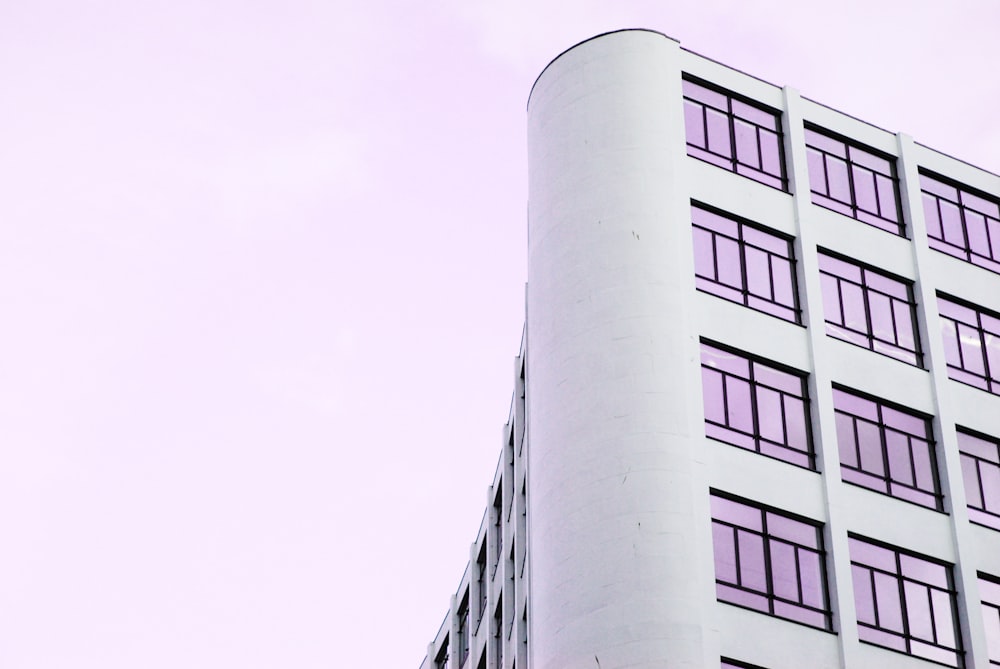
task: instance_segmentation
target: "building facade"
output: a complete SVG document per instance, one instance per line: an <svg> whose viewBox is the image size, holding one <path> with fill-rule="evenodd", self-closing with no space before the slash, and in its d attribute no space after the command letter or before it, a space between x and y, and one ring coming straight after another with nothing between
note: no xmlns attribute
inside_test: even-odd
<svg viewBox="0 0 1000 669"><path fill-rule="evenodd" d="M998 667L1000 655L1000 177L686 50L660 33L636 30L603 34L562 53L539 77L528 100L529 224L526 325L515 369L515 390L499 463L467 570L420 669L856 668Z"/></svg>

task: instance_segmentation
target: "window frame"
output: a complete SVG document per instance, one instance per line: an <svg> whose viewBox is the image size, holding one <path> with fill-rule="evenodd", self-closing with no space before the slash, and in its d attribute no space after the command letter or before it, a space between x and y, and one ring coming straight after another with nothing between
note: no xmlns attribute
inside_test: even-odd
<svg viewBox="0 0 1000 669"><path fill-rule="evenodd" d="M783 192L789 192L789 181L784 142L783 111L689 74L682 73L682 82L691 84L725 98L725 109L691 97L682 89L682 105L690 103L700 107L701 131L705 145L701 146L691 143L687 125L687 112L683 112L685 123L685 140L687 155ZM708 116L707 109L711 109L726 117L730 156L722 155L710 149ZM740 160L737 146L736 119L755 128L758 168ZM761 130L775 136L780 175L764 170L764 160L760 137ZM733 111L734 101L775 118L775 131ZM695 149L700 153L692 153L691 148ZM713 157L704 157L702 153Z"/></svg>
<svg viewBox="0 0 1000 669"><path fill-rule="evenodd" d="M811 161L807 160L807 168L810 174L810 186L811 202L818 206L847 216L871 226L907 239L903 212L897 163L897 157L810 122L804 122L807 158L810 150L820 153L823 167L822 179L826 192L814 191ZM855 169L863 170L875 175L887 178L892 186L895 220L882 216L883 209L876 179L873 191L878 211L874 212L859 206ZM833 197L830 182L831 171L828 166L828 156L845 163L849 202ZM865 154L874 159L888 161L890 174L880 172L852 157L853 153ZM843 146L843 156L839 156L813 143L808 133L813 133Z"/></svg>
<svg viewBox="0 0 1000 669"><path fill-rule="evenodd" d="M941 322L942 336L945 336L944 330L948 323L952 324L952 333L959 358L960 365L956 366L948 358L952 357L949 352L948 339L944 339L947 370L949 379L980 389L995 395L1000 395L1000 368L992 369L986 337L987 333L996 337L1000 342L1000 327L994 332L985 329L983 325L983 316L1000 321L1000 314L991 310L938 291L937 296L938 315ZM965 355L960 343L962 339L957 326L960 324L975 330L978 334L980 355L978 360L982 365L984 373L978 373L965 367ZM964 309L971 310L975 315L976 324L957 320L955 316L944 315L941 308L942 301ZM997 367L1000 367L1000 351L997 352ZM964 378L958 378L951 374L953 370ZM973 382L968 377L979 379L980 383Z"/></svg>
<svg viewBox="0 0 1000 669"><path fill-rule="evenodd" d="M470 594L467 589L457 610L458 627L457 625L457 657L458 669L462 669L465 665L470 655L470 645L471 633L470 626L471 622L470 601Z"/></svg>
<svg viewBox="0 0 1000 669"><path fill-rule="evenodd" d="M956 426L957 439L961 465L964 488L966 493L966 503L970 522L996 530L1000 530L1000 493L993 499L988 500L983 484L983 475L982 470L983 462L996 471L994 475L1000 481L1000 438L991 436L960 426ZM962 435L986 442L994 447L994 459L987 458L963 448ZM966 468L967 461L975 468L976 490L982 506L974 506L969 484L970 473Z"/></svg>
<svg viewBox="0 0 1000 669"><path fill-rule="evenodd" d="M1000 216L992 215L967 205L963 200L963 196L980 199L996 205L1000 210L1000 198L926 169L919 168L921 200L923 206L929 246L938 251L962 260L991 272L1000 274ZM983 217L983 226L987 248L990 255L987 256L973 250L970 238L968 215L969 210ZM957 220L962 238L960 245L946 239L945 224L946 219L942 214L942 201L954 206L958 216ZM955 190L955 200L927 188L924 179L934 182L943 187ZM929 200L933 200L933 218L929 214ZM933 234L935 226L941 235ZM987 221L994 221L993 226Z"/></svg>
<svg viewBox="0 0 1000 669"><path fill-rule="evenodd" d="M715 539L715 530L717 526L733 531L733 555L736 583L721 580L717 572L715 576L717 600L737 607L755 611L815 629L833 632L832 619L833 614L827 570L827 554L822 523L811 519L712 488L709 496L757 510L760 514L760 530L737 525L730 521L717 519L714 510L711 517L713 540L713 560L718 564L719 556L719 547ZM765 591L743 586L740 553L739 531L760 537L763 556ZM782 544L793 547L794 562L797 570L795 575L799 601L790 600L775 594L774 559L772 544ZM819 585L823 608L817 608L804 602L801 564L798 550L814 554L818 563ZM799 543L789 538L768 532L768 515L774 516L811 527L815 532L815 547ZM724 598L720 591L720 586L766 599L767 610ZM798 609L822 616L823 627L776 611L776 603L794 609Z"/></svg>
<svg viewBox="0 0 1000 669"><path fill-rule="evenodd" d="M867 537L848 532L849 552L852 580L854 584L856 617L861 642L959 669L965 666L965 651L962 637L953 564L925 555ZM908 606L906 582L925 587L928 592L930 619L933 637L938 637L933 597L929 590L946 593L948 597L954 648L914 636L911 624L911 610L915 608L915 604ZM891 600L899 607L901 632L882 626L879 621L879 590L875 576L876 572L896 581L895 593L899 598ZM946 587L920 580L904 573L902 562L903 557L944 568L947 583ZM857 558L852 546L851 541L860 543L893 553L895 571L891 572L883 567L862 562ZM858 597L858 577L856 568L868 571L869 596L875 623L869 623L862 620ZM954 654L956 662L951 664L914 652L914 643L934 647ZM861 638L866 629L900 639L904 646L902 650L868 638ZM888 597L894 589L881 590Z"/></svg>
<svg viewBox="0 0 1000 669"><path fill-rule="evenodd" d="M925 508L944 513L943 494L937 457L937 445L934 439L933 417L903 405L887 400L838 384L833 384L835 422L841 478L843 482L870 490L874 492ZM933 484L933 491L917 486L917 475L913 458L912 438L919 436L887 423L884 417L886 410L900 413L924 422L930 474ZM892 478L891 456L889 452L887 430L903 436L906 440L909 453L909 467L914 485ZM879 450L882 473L862 468L862 449L859 439L858 421L862 421L877 428L879 436ZM875 403L876 420L852 413L837 405L837 392ZM844 464L842 440L839 415L851 417L856 466ZM893 493L895 487L918 491L917 494L930 495L934 502L933 506ZM845 469L882 482L885 489L880 489L857 480L850 480L844 477Z"/></svg>
<svg viewBox="0 0 1000 669"><path fill-rule="evenodd" d="M920 337L916 299L913 281L821 247L817 250L819 258L819 272L822 287L823 277L831 277L836 283L837 305L829 305L826 288L821 290L824 320L827 336L854 345L924 370L924 355ZM875 323L871 306L873 293L889 300L890 316L895 341L889 341L875 334ZM861 293L865 322L865 332L846 325L848 320L843 283L857 287ZM897 323L897 315L894 304L904 304L908 309L913 349L900 344L900 329ZM858 268L859 280L837 274L821 265L823 257ZM906 291L906 300L871 285L870 274L900 284ZM838 312L842 320L830 320ZM862 344L858 338L864 338L868 344Z"/></svg>
<svg viewBox="0 0 1000 669"><path fill-rule="evenodd" d="M1000 577L991 575L984 572L977 572L977 578L979 583L980 603L986 632L988 656L988 665L993 666L1000 666ZM991 642L990 626L989 622L991 617L994 625L992 643ZM993 591L991 595L984 594L984 590ZM984 583L989 584L986 588L982 587Z"/></svg>
<svg viewBox="0 0 1000 669"><path fill-rule="evenodd" d="M811 471L817 471L817 459L812 428L810 399L807 373L788 366L702 337L700 341L703 396L703 407L706 438L712 439ZM729 424L730 406L727 389L730 376L748 383L752 429L750 433ZM782 416L781 420L784 443L779 443L762 435L759 393L760 388L778 393ZM708 391L705 381L706 370L719 374L722 378L721 384L723 396L722 404L727 423L720 423L710 419L704 408ZM788 414L785 404L786 396L801 402L803 410L802 420L804 425L805 451L788 445L788 422L785 418ZM707 365L703 354L706 347L747 361L747 376L743 377L733 372ZM755 367L759 366L796 377L800 380L800 396L796 396L786 390L758 380ZM717 434L709 434L709 425L721 431L735 432L751 439L753 443L752 449ZM786 452L805 456L806 462L802 463L782 456ZM762 448L762 441L777 451Z"/></svg>
<svg viewBox="0 0 1000 669"><path fill-rule="evenodd" d="M798 288L797 265L793 237L695 200L691 200L692 235L694 246L695 282L698 290L793 324L802 325L802 313ZM763 252L767 258L769 286L772 298L753 293L748 275L747 248ZM740 285L736 286L725 282L720 276L718 241L719 236L736 244L739 262ZM789 285L792 301L791 305L778 301L775 278L774 257L783 260L788 263ZM712 251L712 277L700 274L697 237L698 230L708 234ZM695 210L730 221L736 225L736 237L705 226L696 219ZM777 252L746 240L745 227L772 238L777 242L785 242L787 255L783 256ZM790 312L790 318L758 306L753 306L755 302L767 303ZM739 293L738 300L733 293Z"/></svg>

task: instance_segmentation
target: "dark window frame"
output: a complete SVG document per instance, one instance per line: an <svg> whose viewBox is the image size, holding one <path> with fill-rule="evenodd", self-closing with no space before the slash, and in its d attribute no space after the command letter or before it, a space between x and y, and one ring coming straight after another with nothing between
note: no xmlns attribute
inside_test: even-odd
<svg viewBox="0 0 1000 669"><path fill-rule="evenodd" d="M707 233L711 239L713 263L713 276L699 274L697 252L695 256L696 289L797 325L802 325L802 313L798 290L797 263L794 250L794 238L698 201L692 200L692 228ZM747 267L747 247L762 252L767 256L769 283L771 297L751 293ZM738 248L740 271L740 285L736 286L725 282L720 277L718 242L719 237L735 242ZM776 296L774 258L778 258L788 263L792 305L777 300ZM737 237L700 225L694 213L696 209L736 223ZM782 255L745 239L744 228L748 228L786 244L786 255ZM772 304L791 313L789 318L754 305L755 301ZM701 285L700 280L723 288L715 289ZM740 299L729 296L727 290L739 292Z"/></svg>
<svg viewBox="0 0 1000 669"><path fill-rule="evenodd" d="M807 121L804 125L806 133L806 149L820 153L823 166L822 180L825 192L813 190L813 176L810 167L810 191L812 195L812 202L818 206L837 212L892 234L906 238L906 230L903 214L896 157ZM830 183L829 157L845 163L849 195L847 201L833 196ZM875 184L873 189L877 211L870 211L859 205L855 169L871 173ZM875 174L890 180L893 192L892 203L896 219L883 216L884 209ZM810 142L810 132L843 146L844 156L839 156ZM863 154L889 163L889 174L877 171L852 154Z"/></svg>
<svg viewBox="0 0 1000 669"><path fill-rule="evenodd" d="M484 539L483 545L478 555L476 564L477 572L478 602L477 619L475 625L475 629L477 633L487 610L488 589L489 585L487 575L487 543Z"/></svg>
<svg viewBox="0 0 1000 669"><path fill-rule="evenodd" d="M702 88L713 94L723 96L726 100L724 108L690 97L685 91L682 103L699 106L702 123L701 131L705 141L705 146L691 143L685 115L685 135L688 155L784 192L789 192L789 180L785 157L784 136L782 121L783 115L782 111L694 76L685 73L682 77L683 82ZM727 122L729 145L729 155L717 153L709 148L709 132L708 113L709 109L725 116ZM758 167L741 161L738 155L736 125L736 119L754 128ZM764 170L764 155L761 146L761 131L775 137L780 174ZM775 131L733 111L734 101L752 108L759 112L773 116L775 120Z"/></svg>
<svg viewBox="0 0 1000 669"><path fill-rule="evenodd" d="M467 589L458 608L457 615L458 620L457 637L458 667L460 669L466 665L470 652L470 623L469 592Z"/></svg>
<svg viewBox="0 0 1000 669"><path fill-rule="evenodd" d="M857 590L858 579L856 569L867 570L870 595L875 623L862 622L860 612L856 617L860 635L863 629L870 629L877 633L899 638L904 643L904 649L895 648L870 639L860 638L861 642L920 658L932 662L961 669L964 665L965 652L960 628L958 603L953 571L954 565L944 561L890 544L852 533L848 533L849 541L854 541L892 552L895 560L895 571L891 572L879 566L863 563L850 550L850 560L852 575ZM906 582L927 588L930 603L932 634L934 639L928 640L914 636L910 621L910 614L912 606L908 606ZM875 579L876 572L896 581L898 599L893 600L899 606L901 631L897 631L879 624L879 591ZM936 639L939 635L933 612L933 599L930 591L946 593L949 598L954 648L936 643ZM906 575L902 566L902 556L945 568L947 588ZM954 653L956 662L951 664L914 652L914 642ZM855 607L858 611L857 591L855 595Z"/></svg>
<svg viewBox="0 0 1000 669"><path fill-rule="evenodd" d="M503 483L501 479L496 488L496 492L492 506L493 522L494 548L493 575L495 576L499 568L503 554Z"/></svg>
<svg viewBox="0 0 1000 669"><path fill-rule="evenodd" d="M980 588L980 602L985 625L989 628L989 616L994 620L994 633L1000 638L1000 599L1000 577L991 575L983 572L977 572ZM987 630L987 638L988 660L990 666L1000 666L1000 644L994 641L995 646L990 644L990 634ZM992 590L992 596L985 594L984 590ZM983 587L984 583L989 584L986 588Z"/></svg>
<svg viewBox="0 0 1000 669"><path fill-rule="evenodd" d="M963 478L966 494L966 502L969 513L970 522L996 530L1000 530L1000 498L993 500L988 500L983 483L983 466L987 466L997 471L995 475L1000 479L1000 438L994 437L959 426L955 429L959 437L958 442ZM989 443L994 447L993 460L963 449L961 434L969 437ZM975 506L969 491L969 478L966 467L967 461L974 469L976 483L977 495L983 506Z"/></svg>
<svg viewBox="0 0 1000 669"><path fill-rule="evenodd" d="M946 360L949 378L963 384L978 388L995 395L1000 395L1000 368L992 370L986 336L987 332L1000 340L1000 328L995 333L986 329L983 325L983 316L1000 320L1000 314L991 310L943 293L937 292L939 316L943 330L948 324L952 325L950 334L956 343L956 350L959 356L959 365L953 365L951 360ZM982 365L984 372L979 373L966 367L965 353L961 343L958 325L963 325L976 331L978 335L980 354L978 360ZM970 323L941 313L941 302L949 303L958 307L971 310L975 315L976 323ZM945 349L947 359L949 348L946 344ZM968 377L973 377L979 381L974 382ZM996 358L1000 362L1000 355Z"/></svg>
<svg viewBox="0 0 1000 669"><path fill-rule="evenodd" d="M448 664L449 656L449 637L446 635L435 657L434 663L435 669L446 669Z"/></svg>
<svg viewBox="0 0 1000 669"><path fill-rule="evenodd" d="M832 619L832 608L827 570L827 552L824 545L823 524L811 519L712 488L709 492L711 496L760 511L761 530L746 527L712 517L713 535L716 525L733 531L734 561L737 578L735 583L720 579L716 573L715 581L718 601L775 617L815 629L833 632ZM804 602L801 570L796 572L796 580L799 602L775 595L772 544L782 544L793 547L796 567L800 565L799 550L814 554L818 561L823 607L817 608ZM738 532L754 535L760 538L763 551L765 586L764 591L743 586ZM799 543L787 538L768 533L768 514L812 527L815 531L815 547ZM767 611L727 599L719 594L720 586L767 599ZM823 616L823 627L776 612L776 603L791 608L795 608ZM717 560L718 547L713 541L713 557Z"/></svg>
<svg viewBox="0 0 1000 669"><path fill-rule="evenodd" d="M1000 198L968 186L949 178L921 168L919 172L920 176L921 194L925 217L929 247L995 273L1000 273L1000 217L979 210L965 202L973 197L1000 206ZM973 250L970 240L969 224L970 212L983 217L983 231L989 256ZM942 207L943 202L953 206L957 212L961 235L961 244L956 244L954 240L947 240ZM934 182L945 188L955 189L954 199L928 189L925 179ZM933 217L929 214L933 210Z"/></svg>
<svg viewBox="0 0 1000 669"><path fill-rule="evenodd" d="M875 403L877 420L855 414L837 406L834 397L834 412L837 425L838 455L842 480L846 483L867 489L899 500L944 513L943 496L937 459L937 445L934 440L933 417L903 405L887 400L838 384L833 384L833 390ZM886 423L884 416L886 409L904 414L924 422L926 444L933 489L929 490L917 485L917 475L913 457L913 439L918 436ZM879 433L882 473L862 467L863 459L858 427L859 421L875 427ZM906 440L909 454L910 473L914 484L909 484L893 477L887 431L903 436ZM854 459L858 466L844 464L842 442L838 415L851 418L854 447ZM892 493L896 487L915 491L919 494L931 496L934 502L933 506ZM880 489L857 480L849 480L843 476L845 469L866 477L880 480L886 489Z"/></svg>
<svg viewBox="0 0 1000 669"><path fill-rule="evenodd" d="M765 669L757 665L729 658L723 657L720 660L721 669L725 669L728 667L732 667L738 669Z"/></svg>
<svg viewBox="0 0 1000 669"><path fill-rule="evenodd" d="M919 368L924 369L924 355L920 339L914 283L908 279L871 266L830 250L820 247L817 254L859 269L860 281L837 274L821 266L819 272L821 277L826 276L836 281L837 305L827 304L826 290L822 291L824 314L827 335L832 337ZM871 303L873 293L889 300L894 342L876 335ZM844 295L844 282L861 290L865 320L864 331L848 326ZM899 342L901 333L894 304L904 304L908 309L913 349ZM870 274L899 284L906 290L906 300L870 285ZM835 311L841 316L840 320L832 320ZM868 344L862 344L858 338L864 338ZM856 335L855 340L850 337Z"/></svg>
<svg viewBox="0 0 1000 669"><path fill-rule="evenodd" d="M726 423L720 423L705 416L706 425L742 435L753 440L753 450L718 435L710 435L706 429L706 437L811 471L816 471L816 455L811 420L811 404L808 389L808 374L793 368L702 337L700 347L706 347L744 359L748 362L748 373L746 378L729 371L706 365L703 357L701 365L703 376L706 369L722 376L723 407L727 417ZM782 427L784 444L765 438L761 433L761 418L759 408L759 387L779 394L782 411ZM752 433L731 425L729 420L730 406L727 391L727 381L729 377L745 381L749 385L750 407L752 422ZM802 402L806 451L788 445L788 425L784 400L786 396ZM796 377L800 380L801 395L797 396L783 389L758 380L755 371L757 365ZM780 456L786 452L806 457L806 464ZM772 453L763 448L762 441L778 450Z"/></svg>

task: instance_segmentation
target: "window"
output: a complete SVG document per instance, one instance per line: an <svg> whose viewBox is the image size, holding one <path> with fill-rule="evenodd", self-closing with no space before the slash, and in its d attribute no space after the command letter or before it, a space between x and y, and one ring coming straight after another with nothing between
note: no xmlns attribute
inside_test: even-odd
<svg viewBox="0 0 1000 669"><path fill-rule="evenodd" d="M853 484L937 510L942 508L932 436L930 418L834 387L833 394L842 479Z"/></svg>
<svg viewBox="0 0 1000 669"><path fill-rule="evenodd" d="M791 240L774 233L766 232L751 225L696 206L692 206L696 283L698 289L795 323L800 322L794 271L794 259Z"/></svg>
<svg viewBox="0 0 1000 669"><path fill-rule="evenodd" d="M846 215L868 224L901 236L903 232L898 193L898 184L894 158L829 135L808 126L805 131L809 177L813 203Z"/></svg>
<svg viewBox="0 0 1000 669"><path fill-rule="evenodd" d="M467 591L458 609L457 649L458 657L458 665L459 669L464 667L469 654L469 596Z"/></svg>
<svg viewBox="0 0 1000 669"><path fill-rule="evenodd" d="M494 666L498 668L503 666L503 604L502 596L499 600L493 616L493 627L492 634L493 638Z"/></svg>
<svg viewBox="0 0 1000 669"><path fill-rule="evenodd" d="M959 431L957 436L970 521L1000 530L1000 441L989 437Z"/></svg>
<svg viewBox="0 0 1000 669"><path fill-rule="evenodd" d="M743 662L724 658L721 659L721 669L762 669L761 667Z"/></svg>
<svg viewBox="0 0 1000 669"><path fill-rule="evenodd" d="M478 630L480 624L486 613L487 605L487 589L488 587L486 575L487 564L486 547L486 541L478 554L476 566L477 570L477 580L478 602L476 630Z"/></svg>
<svg viewBox="0 0 1000 669"><path fill-rule="evenodd" d="M831 616L828 602L822 541L819 525L743 501L738 501L713 492L711 502L717 598L721 601L760 611L822 629L830 629Z"/></svg>
<svg viewBox="0 0 1000 669"><path fill-rule="evenodd" d="M448 638L446 636L435 659L435 669L447 669L449 655L448 650Z"/></svg>
<svg viewBox="0 0 1000 669"><path fill-rule="evenodd" d="M494 569L494 575L499 567L503 551L503 524L502 501L502 481L497 484L497 491L493 505L493 533L495 540Z"/></svg>
<svg viewBox="0 0 1000 669"><path fill-rule="evenodd" d="M761 105L686 79L683 83L685 121L688 154L728 170L782 190L787 190L787 180L784 167L780 114Z"/></svg>
<svg viewBox="0 0 1000 669"><path fill-rule="evenodd" d="M880 545L852 536L849 541L859 637L863 641L955 667L962 667L963 653L957 623L956 599L951 567L945 563L897 549Z"/></svg>
<svg viewBox="0 0 1000 669"><path fill-rule="evenodd" d="M702 373L706 436L720 441L807 468L814 469L814 455L811 444L806 383L803 375L764 362L754 357L702 343Z"/></svg>
<svg viewBox="0 0 1000 669"><path fill-rule="evenodd" d="M949 378L1000 395L1000 316L977 307L960 303L938 295L938 303Z"/></svg>
<svg viewBox="0 0 1000 669"><path fill-rule="evenodd" d="M929 246L935 249L1000 274L1000 206L996 201L974 193L966 187L952 185L921 172L920 179Z"/></svg>
<svg viewBox="0 0 1000 669"><path fill-rule="evenodd" d="M978 580L986 637L990 665L1000 665L1000 579L980 574Z"/></svg>
<svg viewBox="0 0 1000 669"><path fill-rule="evenodd" d="M922 359L916 327L915 303L911 283L863 266L820 252L819 263L827 335L858 345L916 366L922 366Z"/></svg>

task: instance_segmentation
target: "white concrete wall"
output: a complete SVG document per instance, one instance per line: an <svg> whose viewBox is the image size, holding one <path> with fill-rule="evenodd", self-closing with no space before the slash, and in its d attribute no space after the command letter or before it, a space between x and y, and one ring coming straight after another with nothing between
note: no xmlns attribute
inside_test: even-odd
<svg viewBox="0 0 1000 669"><path fill-rule="evenodd" d="M718 665L718 654L706 637L707 613L714 597L707 506L708 494L692 457L703 438L697 341L692 324L693 270L678 45L654 32L630 31L606 35L581 44L552 62L535 85L528 105L529 221L527 317L528 367L530 605L530 656L533 669L576 667L636 668L697 667Z"/></svg>

